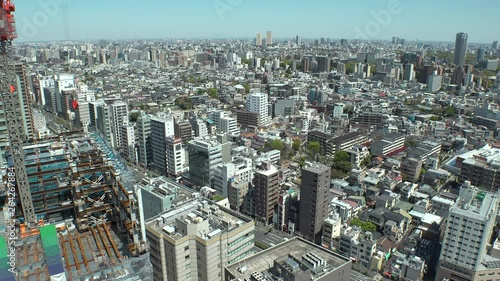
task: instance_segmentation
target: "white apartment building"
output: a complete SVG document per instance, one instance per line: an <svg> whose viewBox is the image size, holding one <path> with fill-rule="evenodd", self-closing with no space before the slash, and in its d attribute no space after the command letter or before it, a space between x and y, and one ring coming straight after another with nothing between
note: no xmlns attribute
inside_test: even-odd
<svg viewBox="0 0 500 281"><path fill-rule="evenodd" d="M251 182L253 178L252 160L248 158L241 157L234 160L230 162L225 164L221 164L215 167L214 174L214 188L218 193L228 199L229 193L229 185L233 182Z"/></svg>
<svg viewBox="0 0 500 281"><path fill-rule="evenodd" d="M247 96L246 105L246 110L251 112L255 112L259 114L260 119L259 120L259 126L266 126L269 124L268 103L268 95L264 93L252 93Z"/></svg>
<svg viewBox="0 0 500 281"><path fill-rule="evenodd" d="M338 250L362 265L367 268L370 268L372 256L376 253L376 239L373 239L371 232L362 232L361 228L355 226L353 227L348 227L342 230L340 237L339 246Z"/></svg>
<svg viewBox="0 0 500 281"><path fill-rule="evenodd" d="M240 131L238 127L236 118L228 117L222 117L220 121L220 128L219 132L227 134L229 136L238 136L240 133Z"/></svg>
<svg viewBox="0 0 500 281"><path fill-rule="evenodd" d="M452 280L476 280L497 279L500 274L500 268L495 263L500 263L500 259L487 255L487 248L490 241L495 223L499 201L497 194L481 191L475 187L471 186L470 182L466 181L460 190L459 196L456 202L452 207L449 213L436 275L436 280L443 280L443 278L449 278ZM492 263L485 266L485 261L491 261Z"/></svg>
<svg viewBox="0 0 500 281"><path fill-rule="evenodd" d="M186 152L182 144L182 140L180 138L176 138L172 136L173 137L167 137L165 141L166 145L166 174L172 176L180 176L186 169Z"/></svg>

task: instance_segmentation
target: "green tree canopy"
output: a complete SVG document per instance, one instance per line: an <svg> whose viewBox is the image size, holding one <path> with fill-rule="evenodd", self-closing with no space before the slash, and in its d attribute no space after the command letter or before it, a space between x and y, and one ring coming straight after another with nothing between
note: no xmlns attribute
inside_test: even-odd
<svg viewBox="0 0 500 281"><path fill-rule="evenodd" d="M310 142L309 142L307 147L309 151L312 155L318 154L320 151L320 143L318 142L312 141Z"/></svg>
<svg viewBox="0 0 500 281"><path fill-rule="evenodd" d="M358 226L364 231L374 232L378 229L376 229L376 225L371 222L369 222L363 221L358 218L354 218L351 222L351 226Z"/></svg>
<svg viewBox="0 0 500 281"><path fill-rule="evenodd" d="M175 104L181 108L183 110L188 110L192 109L193 106L192 105L191 99L185 97L181 97L177 99L176 98Z"/></svg>
<svg viewBox="0 0 500 281"><path fill-rule="evenodd" d="M129 121L132 122L136 122L139 116L139 112L132 112L134 113L130 113L129 117Z"/></svg>
<svg viewBox="0 0 500 281"><path fill-rule="evenodd" d="M334 161L339 162L350 162L350 157L348 153L344 151L339 151L335 153L334 157Z"/></svg>
<svg viewBox="0 0 500 281"><path fill-rule="evenodd" d="M274 139L276 140L272 140L270 145L272 149L280 150L281 151L284 147L284 145L282 141L278 139Z"/></svg>
<svg viewBox="0 0 500 281"><path fill-rule="evenodd" d="M208 90L208 95L212 98L218 98L218 92L216 88L211 88L209 89Z"/></svg>
<svg viewBox="0 0 500 281"><path fill-rule="evenodd" d="M297 140L294 140L292 144L292 148L295 150L299 150L301 145L301 141L299 139L295 139Z"/></svg>

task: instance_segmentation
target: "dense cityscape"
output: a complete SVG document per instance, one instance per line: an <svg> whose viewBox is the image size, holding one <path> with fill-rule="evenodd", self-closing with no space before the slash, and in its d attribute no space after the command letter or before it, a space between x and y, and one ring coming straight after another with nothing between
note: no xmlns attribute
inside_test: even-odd
<svg viewBox="0 0 500 281"><path fill-rule="evenodd" d="M10 0L2 0L0 12L0 82L2 97L0 104L0 281L33 280L283 281L328 280L475 281L500 280L500 198L498 192L500 185L500 50L498 42L472 43L473 32L456 31L440 42L405 39L397 36L383 40L312 38L299 35L292 37L265 30L231 39L179 39L78 40L18 42L13 19L15 9Z"/></svg>

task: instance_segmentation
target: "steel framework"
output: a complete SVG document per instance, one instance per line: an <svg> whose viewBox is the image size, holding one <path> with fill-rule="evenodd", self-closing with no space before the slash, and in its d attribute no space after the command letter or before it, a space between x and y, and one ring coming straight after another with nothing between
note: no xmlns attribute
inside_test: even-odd
<svg viewBox="0 0 500 281"><path fill-rule="evenodd" d="M21 97L16 85L15 63L13 56L13 48L12 41L17 37L13 13L16 9L10 0L0 0L0 90L6 122L8 136L10 143L10 150L14 168L16 182L17 192L20 198L23 215L26 223L36 223L36 217L31 196L29 184L26 171L25 158L23 146L25 138L22 122L22 110L20 102Z"/></svg>

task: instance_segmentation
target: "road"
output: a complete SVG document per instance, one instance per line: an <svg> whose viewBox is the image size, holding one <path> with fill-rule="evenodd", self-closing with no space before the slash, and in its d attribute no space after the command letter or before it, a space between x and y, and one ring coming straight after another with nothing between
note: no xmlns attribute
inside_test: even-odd
<svg viewBox="0 0 500 281"><path fill-rule="evenodd" d="M269 246L277 245L278 244L285 241L285 239L290 239L293 237L292 236L277 230L269 226L256 225L255 230L255 241L258 241L263 243ZM268 232L270 228L272 232Z"/></svg>

